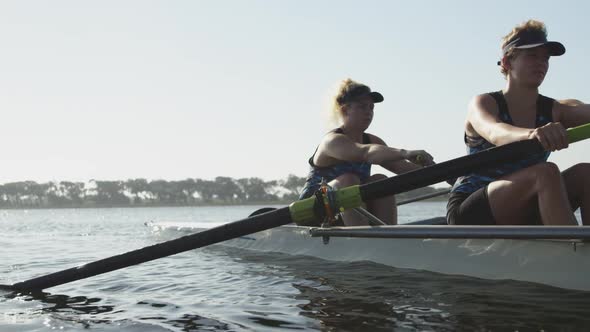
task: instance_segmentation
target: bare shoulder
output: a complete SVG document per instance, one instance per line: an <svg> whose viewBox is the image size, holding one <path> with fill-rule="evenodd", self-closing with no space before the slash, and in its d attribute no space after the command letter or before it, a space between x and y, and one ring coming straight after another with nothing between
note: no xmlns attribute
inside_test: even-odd
<svg viewBox="0 0 590 332"><path fill-rule="evenodd" d="M575 126L586 123L590 120L590 105L586 104L578 99L564 99L560 100L555 100L553 108L553 120L557 122L561 122L564 126L569 127Z"/></svg>
<svg viewBox="0 0 590 332"><path fill-rule="evenodd" d="M340 142L344 140L349 140L347 136L341 133L335 132L333 131L328 133L323 137L322 142L322 144L328 144L334 142Z"/></svg>
<svg viewBox="0 0 590 332"><path fill-rule="evenodd" d="M474 110L485 111L492 113L498 113L498 106L495 99L488 93L483 93L485 94L480 94L473 97L470 102L469 105L470 110Z"/></svg>
<svg viewBox="0 0 590 332"><path fill-rule="evenodd" d="M320 144L320 150L329 150L342 146L348 146L349 144L353 144L353 143L346 135L339 133L335 132L331 132L327 134L326 134L322 140Z"/></svg>
<svg viewBox="0 0 590 332"><path fill-rule="evenodd" d="M338 133L332 131L326 134L322 139L314 156L314 160L313 161L315 165L322 167L330 165L334 163L334 158L332 157L333 151L339 149L337 148L343 145L346 145L348 139L345 135Z"/></svg>
<svg viewBox="0 0 590 332"><path fill-rule="evenodd" d="M558 105L575 106L583 105L585 103L577 99L561 99L563 100L558 100L556 101Z"/></svg>
<svg viewBox="0 0 590 332"><path fill-rule="evenodd" d="M470 122L473 120L481 118L482 116L485 117L491 116L496 117L499 113L499 109L496 101L490 94L484 93L486 94L480 94L475 96L470 100L468 108L468 117L467 121Z"/></svg>
<svg viewBox="0 0 590 332"><path fill-rule="evenodd" d="M581 101L577 99L563 99L559 100L555 100L553 108L554 110L554 118L559 119L560 119L564 112L571 112L575 110L580 106L584 105L585 104Z"/></svg>
<svg viewBox="0 0 590 332"><path fill-rule="evenodd" d="M369 133L365 133L369 136L370 140L370 142L373 144L387 145L381 138L375 135Z"/></svg>
<svg viewBox="0 0 590 332"><path fill-rule="evenodd" d="M469 136L475 137L480 136L477 128L481 129L481 128L494 119L498 117L499 109L496 100L489 93L484 93L472 97L469 103L467 117L465 123L465 133Z"/></svg>

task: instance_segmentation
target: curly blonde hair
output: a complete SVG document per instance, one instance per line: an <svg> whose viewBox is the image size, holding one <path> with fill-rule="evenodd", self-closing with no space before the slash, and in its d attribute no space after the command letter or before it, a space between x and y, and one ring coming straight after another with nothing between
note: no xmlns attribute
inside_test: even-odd
<svg viewBox="0 0 590 332"><path fill-rule="evenodd" d="M504 49L514 38L517 35L523 31L535 31L542 32L547 38L547 31L546 27L544 23L537 20L531 19L513 28L511 32L502 38L501 49ZM512 59L516 57L520 50L514 48L510 48L503 56L509 58L507 59ZM508 73L507 68L501 65L501 73L506 77Z"/></svg>
<svg viewBox="0 0 590 332"><path fill-rule="evenodd" d="M329 115L331 122L339 124L342 120L342 107L346 105L345 97L349 94L352 89L356 88L362 84L355 81L349 78L346 78L339 83L336 88L336 91L330 100L330 108Z"/></svg>

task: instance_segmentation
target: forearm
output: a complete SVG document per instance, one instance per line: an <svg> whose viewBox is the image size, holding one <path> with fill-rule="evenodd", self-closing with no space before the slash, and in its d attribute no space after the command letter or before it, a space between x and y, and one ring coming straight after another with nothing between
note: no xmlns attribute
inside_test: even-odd
<svg viewBox="0 0 590 332"><path fill-rule="evenodd" d="M403 160L407 158L407 151L403 149L398 149L381 145L375 144L371 144L367 146L365 155L363 159L367 162L373 164L377 164L382 165L391 162Z"/></svg>
<svg viewBox="0 0 590 332"><path fill-rule="evenodd" d="M504 123L498 123L488 127L487 133L483 135L489 142L497 146L499 146L522 140L528 139L534 130L534 129L525 128L517 127Z"/></svg>
<svg viewBox="0 0 590 332"><path fill-rule="evenodd" d="M499 116L499 110L496 101L488 94L476 96L471 102L469 108L466 132L476 133L477 135L482 137L491 143L498 146L526 139L531 135L533 129L516 127L501 120Z"/></svg>
<svg viewBox="0 0 590 332"><path fill-rule="evenodd" d="M569 128L579 126L590 122L590 104L580 104L562 112L563 116L562 117L562 123L564 127Z"/></svg>

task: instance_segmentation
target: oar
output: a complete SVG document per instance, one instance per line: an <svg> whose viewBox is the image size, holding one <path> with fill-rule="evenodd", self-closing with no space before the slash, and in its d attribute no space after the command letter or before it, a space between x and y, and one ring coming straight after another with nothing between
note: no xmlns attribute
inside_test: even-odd
<svg viewBox="0 0 590 332"><path fill-rule="evenodd" d="M389 225L376 227L372 226L339 227L321 228L312 228L310 231L312 237L349 237L372 238L387 238L406 239L408 238L451 239L562 239L575 241L586 240L590 239L590 227L568 226L509 226L505 225L499 226L453 226L453 227L437 225Z"/></svg>
<svg viewBox="0 0 590 332"><path fill-rule="evenodd" d="M408 204L414 202L423 200L440 196L450 193L451 189L449 188L443 190L415 197L404 200L401 201L396 204L398 206ZM249 217L260 214L275 210L277 209L275 208L269 207L265 207L256 210L249 215Z"/></svg>
<svg viewBox="0 0 590 332"><path fill-rule="evenodd" d="M299 225L312 225L317 222L314 213L315 197L295 202L287 207L281 208L180 238L125 253L47 275L9 285L1 285L0 288L13 291L25 292L44 289L142 263L261 231L294 222ZM509 144L471 155L451 160L390 178L358 186L343 188L335 192L335 200L338 208L343 210L358 207L365 201L396 194L433 184L500 163L513 160L529 153L538 153L544 151L537 140L527 140ZM567 130L570 143L590 137L590 124Z"/></svg>

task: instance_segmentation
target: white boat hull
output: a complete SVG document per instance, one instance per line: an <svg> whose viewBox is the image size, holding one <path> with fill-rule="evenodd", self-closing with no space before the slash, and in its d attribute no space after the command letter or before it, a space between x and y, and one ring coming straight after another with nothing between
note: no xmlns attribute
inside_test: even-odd
<svg viewBox="0 0 590 332"><path fill-rule="evenodd" d="M310 237L308 227L286 225L225 242L221 245L266 252L276 252L294 255L305 255L333 261L351 262L358 261L369 261L394 267L424 270L447 274L468 276L495 280L508 279L539 283L563 288L590 291L590 243L570 240L505 240L481 239L398 239L331 237L326 245L321 237ZM184 229L194 233L200 229L185 223L157 223L155 227Z"/></svg>

